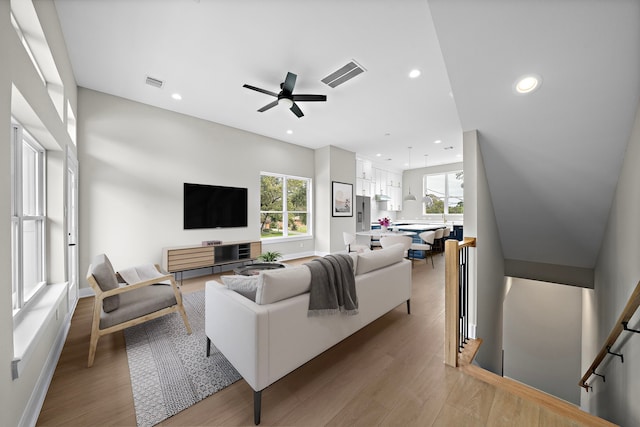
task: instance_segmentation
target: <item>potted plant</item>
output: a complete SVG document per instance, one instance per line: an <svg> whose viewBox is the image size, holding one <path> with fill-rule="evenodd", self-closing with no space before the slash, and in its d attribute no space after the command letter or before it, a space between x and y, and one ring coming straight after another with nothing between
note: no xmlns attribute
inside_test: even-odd
<svg viewBox="0 0 640 427"><path fill-rule="evenodd" d="M275 251L268 251L263 253L257 258L260 260L264 262L271 263L275 263L278 259L282 257L282 253Z"/></svg>

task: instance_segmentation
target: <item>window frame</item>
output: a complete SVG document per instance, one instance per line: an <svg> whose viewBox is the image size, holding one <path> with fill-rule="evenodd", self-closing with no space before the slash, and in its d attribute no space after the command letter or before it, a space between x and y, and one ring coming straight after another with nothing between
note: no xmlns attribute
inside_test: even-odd
<svg viewBox="0 0 640 427"><path fill-rule="evenodd" d="M277 214L282 216L283 222L287 226L283 225L282 236L266 237L262 235L262 227L260 223L261 242L273 242L287 240L287 241L305 239L313 237L312 228L313 221L312 208L312 178L268 172L260 172L260 218L262 219L263 214ZM262 179L265 175L282 179L282 210L274 210L262 211ZM306 181L307 185L306 206L306 211L288 209L288 198L287 183L289 179L296 180ZM289 214L306 214L307 219L306 223L307 229L306 233L289 234Z"/></svg>
<svg viewBox="0 0 640 427"><path fill-rule="evenodd" d="M462 212L450 213L449 210L449 198L451 197L450 193L449 184L449 177L454 176L459 173L465 172L461 169L459 170L454 170L445 172L433 173L423 175L423 189L422 194L427 195L428 186L428 178L433 177L440 176L444 178L444 192L445 192L443 200L444 205L443 208L443 212L426 212L426 206L424 201L422 201L422 215L463 215L464 211L464 194L461 199L463 203ZM464 184L464 179L462 181Z"/></svg>
<svg viewBox="0 0 640 427"><path fill-rule="evenodd" d="M12 119L11 128L11 170L12 174L11 201L11 214L12 296L12 305L14 318L37 297L46 285L46 241L47 229L46 206L46 149L39 143L16 121ZM27 289L24 276L25 266L24 251L27 244L25 236L25 222L35 222L35 252L36 256L34 261L35 273L35 282ZM34 207L32 212L25 212L24 189L25 184L23 151L27 147L35 152L34 174L30 179L32 187Z"/></svg>

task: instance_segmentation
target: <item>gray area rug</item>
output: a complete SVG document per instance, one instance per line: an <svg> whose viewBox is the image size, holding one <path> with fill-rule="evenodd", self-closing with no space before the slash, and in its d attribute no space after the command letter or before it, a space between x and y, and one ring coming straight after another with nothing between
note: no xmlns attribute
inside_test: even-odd
<svg viewBox="0 0 640 427"><path fill-rule="evenodd" d="M188 336L180 314L175 313L126 329L124 333L138 426L152 426L170 417L242 378L239 374L220 352L212 345L210 357L206 358L206 337L204 327L204 290L196 292L183 295L183 301L192 329L192 334Z"/></svg>

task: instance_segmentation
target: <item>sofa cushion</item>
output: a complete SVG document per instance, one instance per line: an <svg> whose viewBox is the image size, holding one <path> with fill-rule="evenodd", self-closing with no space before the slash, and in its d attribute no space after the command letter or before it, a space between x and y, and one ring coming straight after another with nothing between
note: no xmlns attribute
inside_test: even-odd
<svg viewBox="0 0 640 427"><path fill-rule="evenodd" d="M91 273L100 288L103 292L118 288L119 287L115 272L109 259L105 254L99 254L94 257L91 264ZM119 305L119 294L105 298L103 301L103 310L108 313L118 309Z"/></svg>
<svg viewBox="0 0 640 427"><path fill-rule="evenodd" d="M222 275L221 279L224 285L228 288L238 293L255 302L258 285L261 280L261 275L253 275L249 276L241 275Z"/></svg>
<svg viewBox="0 0 640 427"><path fill-rule="evenodd" d="M260 274L261 280L258 285L256 299L256 304L268 304L299 295L309 291L311 278L310 270L305 265L264 271Z"/></svg>
<svg viewBox="0 0 640 427"><path fill-rule="evenodd" d="M357 264L356 275L359 275L382 268L401 261L404 256L404 244L395 244L387 248L364 253L358 255L358 260Z"/></svg>

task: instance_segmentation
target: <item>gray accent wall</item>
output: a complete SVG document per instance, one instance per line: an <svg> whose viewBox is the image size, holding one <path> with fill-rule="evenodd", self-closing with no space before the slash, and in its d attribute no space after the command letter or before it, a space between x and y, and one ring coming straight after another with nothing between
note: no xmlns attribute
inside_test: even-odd
<svg viewBox="0 0 640 427"><path fill-rule="evenodd" d="M594 293L585 299L583 310L583 355L581 375L587 370L606 339L640 279L640 263L638 259L640 254L640 167L640 108L636 113L634 125L626 151L622 169L609 215L595 270ZM607 357L603 365L598 371L606 376L606 383L594 376L588 381L594 388L588 393L582 390L581 403L584 409L618 424L626 426L640 425L640 405L636 404L640 391L640 335L624 332L613 350L624 354L624 363L613 357ZM640 329L640 313L636 313L629 324L631 328Z"/></svg>
<svg viewBox="0 0 640 427"><path fill-rule="evenodd" d="M503 320L502 305L505 295L504 259L497 225L477 131L468 131L463 134L465 177L464 197L465 201L464 226L464 237L477 237L477 248L471 250L471 272L477 267L475 277L471 277L471 300L477 299L477 306L470 308L471 321L477 325L476 336L484 340L476 358L479 365L486 369L498 374L502 374L502 328Z"/></svg>
<svg viewBox="0 0 640 427"><path fill-rule="evenodd" d="M517 278L507 278L507 293L504 304L504 376L511 378L577 405L580 400L580 390L575 379L580 377L582 301L582 289L577 287Z"/></svg>

